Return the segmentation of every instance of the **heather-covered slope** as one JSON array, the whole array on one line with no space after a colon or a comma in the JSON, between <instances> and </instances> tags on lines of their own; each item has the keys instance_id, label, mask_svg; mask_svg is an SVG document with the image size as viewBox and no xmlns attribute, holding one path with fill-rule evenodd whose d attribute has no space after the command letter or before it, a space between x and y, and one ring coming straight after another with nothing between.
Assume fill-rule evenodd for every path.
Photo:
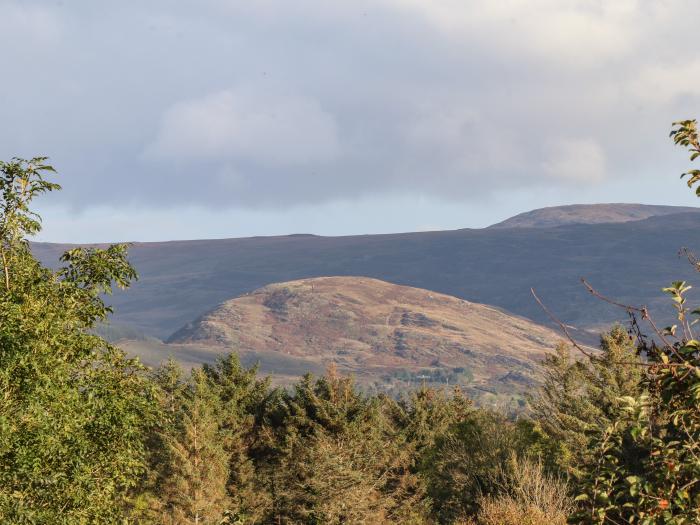
<instances>
[{"instance_id":1,"label":"heather-covered slope","mask_svg":"<svg viewBox=\"0 0 700 525\"><path fill-rule=\"evenodd\" d=\"M342 373L354 373L361 382L376 384L379 389L422 382L458 383L472 390L480 389L501 393L522 391L537 380L538 365L546 352L554 348L560 337L551 330L496 308L421 289L402 286L364 277L326 277L273 284L226 302L174 333L168 342L176 345L174 355L191 348L211 348L220 352L235 350L246 356L267 356L268 361L263 363L266 373L295 375L302 366L288 374L289 362L314 363L309 369L321 369L334 363ZM276 370L272 358L274 354L282 360Z\"/></svg>"},{"instance_id":2,"label":"heather-covered slope","mask_svg":"<svg viewBox=\"0 0 700 525\"><path fill-rule=\"evenodd\" d=\"M364 366L405 364L427 366L436 361L458 365L477 356L495 363L497 355L527 360L540 357L545 349L551 349L558 337L553 331L488 305L468 302L451 296L363 277L325 277L273 284L226 302L175 332L168 342L209 344L249 351L271 350L304 357L330 357L338 363L360 363Z\"/></svg>"}]
</instances>

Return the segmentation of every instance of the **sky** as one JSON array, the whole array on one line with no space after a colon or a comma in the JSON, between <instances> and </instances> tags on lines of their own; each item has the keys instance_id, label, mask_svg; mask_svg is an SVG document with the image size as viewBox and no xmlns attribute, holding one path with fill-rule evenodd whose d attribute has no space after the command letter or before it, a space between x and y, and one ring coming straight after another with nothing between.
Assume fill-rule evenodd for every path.
<instances>
[{"instance_id":1,"label":"sky","mask_svg":"<svg viewBox=\"0 0 700 525\"><path fill-rule=\"evenodd\" d=\"M0 159L49 155L63 191L43 197L38 205L45 222L39 240L68 242L139 241L308 233L340 235L482 227L534 208L573 203L615 202L696 205L696 199L677 177L688 165L687 157L667 139L671 121L700 116L700 55L697 51L698 0L277 0L122 0L118 2L0 0Z\"/></svg>"}]
</instances>

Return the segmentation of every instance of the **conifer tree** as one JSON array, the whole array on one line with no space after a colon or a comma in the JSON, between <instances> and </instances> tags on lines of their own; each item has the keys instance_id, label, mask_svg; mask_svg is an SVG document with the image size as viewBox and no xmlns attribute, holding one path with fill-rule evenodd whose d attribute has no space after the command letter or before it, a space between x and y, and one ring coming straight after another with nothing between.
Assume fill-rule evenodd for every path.
<instances>
[{"instance_id":1,"label":"conifer tree","mask_svg":"<svg viewBox=\"0 0 700 525\"><path fill-rule=\"evenodd\" d=\"M545 379L534 405L535 417L550 440L550 462L572 474L580 473L579 468L585 461L589 432L606 427L618 415L621 397L638 395L642 390L643 369L634 343L625 329L616 325L609 332L602 335L600 345L601 352L590 358L575 360L571 358L569 350L563 345L558 346L555 354L547 357L544 363Z\"/></svg>"},{"instance_id":2,"label":"conifer tree","mask_svg":"<svg viewBox=\"0 0 700 525\"><path fill-rule=\"evenodd\" d=\"M419 454L431 448L439 437L445 434L453 425L466 419L473 411L472 403L457 386L450 395L441 390L423 387L409 394L409 398L399 404L400 410L397 414L399 426L403 429L405 439L415 450Z\"/></svg>"},{"instance_id":3,"label":"conifer tree","mask_svg":"<svg viewBox=\"0 0 700 525\"><path fill-rule=\"evenodd\" d=\"M228 457L225 450L224 439L219 426L220 410L220 401L209 379L200 369L194 370L189 383L184 391L175 426L175 432L167 446L171 460L169 477L165 483L164 492L169 518L173 524L183 524L206 525L220 522L228 505L228 500L226 488L229 474Z\"/></svg>"},{"instance_id":4,"label":"conifer tree","mask_svg":"<svg viewBox=\"0 0 700 525\"><path fill-rule=\"evenodd\" d=\"M218 359L215 365L204 365L203 369L215 389L221 404L219 427L224 437L224 448L228 458L229 477L227 487L230 503L228 514L232 521L253 520L258 519L269 502L263 493L254 460L257 455L258 432L269 393L269 379L257 379L257 366L247 369L243 367L237 354L231 353Z\"/></svg>"},{"instance_id":5,"label":"conifer tree","mask_svg":"<svg viewBox=\"0 0 700 525\"><path fill-rule=\"evenodd\" d=\"M397 402L387 399L388 408L387 412L393 428L392 442L398 454L391 472L393 478L390 483L398 501L407 509L419 509L426 520L431 512L431 498L428 493L432 458L437 442L447 434L453 426L466 419L474 410L471 401L456 387L450 395L444 391L423 387L409 394L407 398Z\"/></svg>"},{"instance_id":6,"label":"conifer tree","mask_svg":"<svg viewBox=\"0 0 700 525\"><path fill-rule=\"evenodd\" d=\"M278 436L279 449L276 454L275 469L271 472L270 489L273 500L269 521L285 523L427 523L430 507L419 472L420 452L426 444L415 436L430 433L431 416L425 416L422 409L415 410L384 396L368 397L358 392L351 378L340 376L332 366L324 376L314 381L309 375L295 385L293 392L280 397L280 406L273 419L283 431ZM450 405L457 415L461 400L452 406L444 395L426 395L425 412L440 415L431 419L438 431L447 426L441 418L450 419ZM419 429L418 418L424 421Z\"/></svg>"},{"instance_id":7,"label":"conifer tree","mask_svg":"<svg viewBox=\"0 0 700 525\"><path fill-rule=\"evenodd\" d=\"M528 456L534 439L530 426L519 422L512 422L499 413L478 409L471 412L465 419L454 424L447 431L436 438L435 443L427 452L423 460L422 472L427 484L427 495L432 500L433 514L439 523L452 523L456 520L465 519L477 513L479 497L493 495L499 491L494 475L506 468L513 457L523 458Z\"/></svg>"},{"instance_id":8,"label":"conifer tree","mask_svg":"<svg viewBox=\"0 0 700 525\"><path fill-rule=\"evenodd\" d=\"M178 362L171 356L151 373L151 378L158 390L161 411L165 417L165 425L172 424L175 422L175 416L181 408L181 404L186 386L184 379L184 372Z\"/></svg>"}]
</instances>

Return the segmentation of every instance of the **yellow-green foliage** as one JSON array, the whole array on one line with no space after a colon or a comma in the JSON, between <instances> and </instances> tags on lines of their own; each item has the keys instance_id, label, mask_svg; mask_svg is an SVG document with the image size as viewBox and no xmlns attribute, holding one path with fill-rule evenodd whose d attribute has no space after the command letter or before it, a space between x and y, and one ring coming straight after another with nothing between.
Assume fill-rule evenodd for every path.
<instances>
[{"instance_id":1,"label":"yellow-green foliage","mask_svg":"<svg viewBox=\"0 0 700 525\"><path fill-rule=\"evenodd\" d=\"M113 284L125 288L136 275L126 258L126 246L117 245L104 249L73 249L62 256L63 267L56 271L43 267L30 253L27 237L40 230L40 221L30 208L33 197L59 187L43 178L54 171L42 157L28 161L17 159L0 163L0 354L0 523L45 524L122 523L147 467L145 441L155 414L151 386L146 380L141 365L90 332L96 323L105 319L110 310L104 303L104 295L110 293Z\"/></svg>"},{"instance_id":2,"label":"yellow-green foliage","mask_svg":"<svg viewBox=\"0 0 700 525\"><path fill-rule=\"evenodd\" d=\"M585 524L630 523L642 525L686 525L700 522L700 409L700 342L694 337L693 318L700 310L688 308L685 295L691 288L686 282L677 281L662 290L670 295L678 317L678 325L659 330L645 308L636 310L651 326L654 338L643 342L642 348L648 359L643 376L643 392L638 395L621 397L608 424L592 432L587 455L578 489L579 508L571 522ZM671 134L675 142L690 149L691 161L700 156L700 147L695 120L677 122ZM684 174L690 176L688 183L691 187L700 180L699 170L692 170Z\"/></svg>"},{"instance_id":3,"label":"yellow-green foliage","mask_svg":"<svg viewBox=\"0 0 700 525\"><path fill-rule=\"evenodd\" d=\"M568 516L573 509L573 501L569 494L568 486L563 479L545 473L542 463L512 456L509 462L496 473L495 483L499 490L493 495L480 498L477 522L482 525L564 525Z\"/></svg>"}]
</instances>

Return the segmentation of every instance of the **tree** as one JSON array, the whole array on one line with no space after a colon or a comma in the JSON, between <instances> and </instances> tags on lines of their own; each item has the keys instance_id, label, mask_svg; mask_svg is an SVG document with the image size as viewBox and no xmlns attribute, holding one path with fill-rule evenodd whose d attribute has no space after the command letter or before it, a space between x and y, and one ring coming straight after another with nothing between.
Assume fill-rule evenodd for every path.
<instances>
[{"instance_id":1,"label":"tree","mask_svg":"<svg viewBox=\"0 0 700 525\"><path fill-rule=\"evenodd\" d=\"M169 466L170 474L165 482L164 493L168 518L172 524L187 524L202 525L219 523L229 503L226 487L229 475L228 458L224 444L225 438L220 429L221 405L214 387L205 373L201 370L195 370L183 393L176 417L175 431L167 444L171 462Z\"/></svg>"},{"instance_id":2,"label":"tree","mask_svg":"<svg viewBox=\"0 0 700 525\"><path fill-rule=\"evenodd\" d=\"M480 409L471 412L466 418L451 425L448 431L440 434L424 459L423 471L427 484L427 494L431 499L437 523L453 523L474 516L478 511L481 497L497 496L500 491L495 475L507 468L513 456L520 458L528 458L532 445L538 438L530 424L525 421L513 422L497 412Z\"/></svg>"},{"instance_id":3,"label":"tree","mask_svg":"<svg viewBox=\"0 0 700 525\"><path fill-rule=\"evenodd\" d=\"M253 521L259 519L268 503L267 498L263 497L262 483L254 462L259 455L257 448L263 415L269 395L269 379L257 379L257 366L247 369L243 367L237 354L230 353L223 357L220 357L214 365L205 364L202 369L211 382L221 403L220 429L225 437L224 448L228 457L229 478L227 484L227 489L230 500L228 514L231 521L240 522L244 520Z\"/></svg>"},{"instance_id":4,"label":"tree","mask_svg":"<svg viewBox=\"0 0 700 525\"><path fill-rule=\"evenodd\" d=\"M169 479L173 476L173 459L170 447L179 431L178 425L187 386L182 367L171 357L148 375L153 384L158 405L158 415L156 423L152 428L147 440L148 460L148 473L141 493L135 500L131 517L138 523L168 522L171 518L168 506L167 496L164 491Z\"/></svg>"},{"instance_id":5,"label":"tree","mask_svg":"<svg viewBox=\"0 0 700 525\"><path fill-rule=\"evenodd\" d=\"M276 406L266 419L274 431L276 447L272 447L267 469L269 492L273 501L266 522L278 523L426 523L429 507L418 471L419 458L408 440L409 429L403 425L408 421L406 408L383 396L369 397L358 392L351 378L340 376L332 366L324 377L314 380L309 374L296 384L292 392L281 392Z\"/></svg>"},{"instance_id":6,"label":"tree","mask_svg":"<svg viewBox=\"0 0 700 525\"><path fill-rule=\"evenodd\" d=\"M489 496L479 496L478 501L479 508L474 525L565 525L574 506L567 485L563 479L547 473L542 463L520 458L514 454L503 468L497 469L492 478L492 482L498 489L497 493Z\"/></svg>"},{"instance_id":7,"label":"tree","mask_svg":"<svg viewBox=\"0 0 700 525\"><path fill-rule=\"evenodd\" d=\"M44 157L29 160L17 159L0 163L0 375L0 520L4 523L122 523L127 514L133 492L138 488L146 472L146 436L154 417L153 395L140 364L92 333L95 323L105 320L111 311L102 298L112 290L113 284L125 288L137 275L126 259L126 245L115 245L105 249L73 249L62 255L63 267L54 271L42 266L32 255L27 238L41 230L40 218L30 209L34 197L61 188L44 177L54 171Z\"/></svg>"},{"instance_id":8,"label":"tree","mask_svg":"<svg viewBox=\"0 0 700 525\"><path fill-rule=\"evenodd\" d=\"M600 346L601 352L577 360L572 358L567 347L562 344L544 360L544 382L533 402L534 417L550 440L548 463L568 474L578 475L588 450L587 441L591 431L607 427L619 412L620 397L640 395L642 389L643 369L633 340L623 327L616 326L601 336Z\"/></svg>"},{"instance_id":9,"label":"tree","mask_svg":"<svg viewBox=\"0 0 700 525\"><path fill-rule=\"evenodd\" d=\"M685 282L676 282L663 290L671 296L677 313L680 330L675 326L661 330L656 326L645 308L627 307L627 311L636 311L650 323L654 337L649 340L642 340L641 349L648 357L640 395L621 397L617 413L608 426L593 434L589 447L592 452L579 488L579 509L572 517L572 522L588 524L619 523L683 525L700 522L700 343L694 336L691 320L700 310L690 310L686 305L686 294L690 288ZM695 120L677 122L671 134L676 144L687 147L691 153L691 161L700 156L700 144ZM700 181L700 170L685 172L690 187ZM639 459L634 465L625 460L631 449Z\"/></svg>"}]
</instances>

